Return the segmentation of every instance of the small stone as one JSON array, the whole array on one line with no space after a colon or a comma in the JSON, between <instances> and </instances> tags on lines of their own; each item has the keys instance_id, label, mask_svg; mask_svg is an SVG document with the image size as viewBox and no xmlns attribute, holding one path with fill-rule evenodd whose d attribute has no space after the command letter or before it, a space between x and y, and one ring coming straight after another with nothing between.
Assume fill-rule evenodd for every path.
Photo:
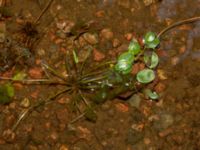
<instances>
[{"instance_id":1,"label":"small stone","mask_svg":"<svg viewBox=\"0 0 200 150\"><path fill-rule=\"evenodd\" d=\"M144 143L145 145L149 145L151 142L152 141L148 138L144 138Z\"/></svg>"},{"instance_id":2,"label":"small stone","mask_svg":"<svg viewBox=\"0 0 200 150\"><path fill-rule=\"evenodd\" d=\"M37 67L32 67L34 68L29 69L28 74L31 76L29 77L36 78L42 78L43 70L41 68Z\"/></svg>"},{"instance_id":3,"label":"small stone","mask_svg":"<svg viewBox=\"0 0 200 150\"><path fill-rule=\"evenodd\" d=\"M37 50L38 55L40 56L44 56L45 54L45 50L41 48Z\"/></svg>"},{"instance_id":4,"label":"small stone","mask_svg":"<svg viewBox=\"0 0 200 150\"><path fill-rule=\"evenodd\" d=\"M165 72L163 71L165 70L158 69L157 72L157 74L160 80L166 80L167 78L167 76Z\"/></svg>"},{"instance_id":5,"label":"small stone","mask_svg":"<svg viewBox=\"0 0 200 150\"><path fill-rule=\"evenodd\" d=\"M176 65L179 63L180 59L180 58L176 56L171 59L171 64L175 66Z\"/></svg>"},{"instance_id":6,"label":"small stone","mask_svg":"<svg viewBox=\"0 0 200 150\"><path fill-rule=\"evenodd\" d=\"M105 39L107 40L111 40L112 39L114 35L112 31L110 30L112 29L106 28L102 30L101 31L100 36Z\"/></svg>"},{"instance_id":7,"label":"small stone","mask_svg":"<svg viewBox=\"0 0 200 150\"><path fill-rule=\"evenodd\" d=\"M185 53L186 49L186 46L182 46L179 50L180 55L181 54Z\"/></svg>"},{"instance_id":8,"label":"small stone","mask_svg":"<svg viewBox=\"0 0 200 150\"><path fill-rule=\"evenodd\" d=\"M68 110L66 109L61 109L56 112L56 116L60 123L66 123L67 124L69 120L68 115Z\"/></svg>"},{"instance_id":9,"label":"small stone","mask_svg":"<svg viewBox=\"0 0 200 150\"><path fill-rule=\"evenodd\" d=\"M86 33L83 35L84 38L89 44L94 45L98 43L98 38L96 34Z\"/></svg>"},{"instance_id":10,"label":"small stone","mask_svg":"<svg viewBox=\"0 0 200 150\"><path fill-rule=\"evenodd\" d=\"M126 40L130 41L132 39L133 35L130 33L126 33L124 36Z\"/></svg>"},{"instance_id":11,"label":"small stone","mask_svg":"<svg viewBox=\"0 0 200 150\"><path fill-rule=\"evenodd\" d=\"M27 98L25 98L21 101L20 106L21 106L25 108L28 108L30 105L30 100Z\"/></svg>"},{"instance_id":12,"label":"small stone","mask_svg":"<svg viewBox=\"0 0 200 150\"><path fill-rule=\"evenodd\" d=\"M160 83L157 84L154 89L155 89L156 92L159 93L163 92L166 88L165 84L164 84L160 82Z\"/></svg>"},{"instance_id":13,"label":"small stone","mask_svg":"<svg viewBox=\"0 0 200 150\"><path fill-rule=\"evenodd\" d=\"M129 109L128 105L121 103L116 103L115 105L116 109L120 112L128 112L129 110Z\"/></svg>"},{"instance_id":14,"label":"small stone","mask_svg":"<svg viewBox=\"0 0 200 150\"><path fill-rule=\"evenodd\" d=\"M140 107L141 99L139 95L138 94L134 94L128 101L129 104L133 107L139 108Z\"/></svg>"},{"instance_id":15,"label":"small stone","mask_svg":"<svg viewBox=\"0 0 200 150\"><path fill-rule=\"evenodd\" d=\"M3 137L5 141L10 142L12 142L10 143L14 142L16 135L11 129L8 129L3 132Z\"/></svg>"},{"instance_id":16,"label":"small stone","mask_svg":"<svg viewBox=\"0 0 200 150\"><path fill-rule=\"evenodd\" d=\"M82 36L80 36L78 40L78 45L79 43L80 47L84 47L87 43L84 37Z\"/></svg>"},{"instance_id":17,"label":"small stone","mask_svg":"<svg viewBox=\"0 0 200 150\"><path fill-rule=\"evenodd\" d=\"M57 132L53 132L50 134L50 138L54 141L56 141L58 138L58 133Z\"/></svg>"},{"instance_id":18,"label":"small stone","mask_svg":"<svg viewBox=\"0 0 200 150\"><path fill-rule=\"evenodd\" d=\"M59 149L60 150L68 150L67 146L65 145L61 145Z\"/></svg>"},{"instance_id":19,"label":"small stone","mask_svg":"<svg viewBox=\"0 0 200 150\"><path fill-rule=\"evenodd\" d=\"M159 133L160 138L161 137L165 137L171 133L173 132L172 128L167 128L169 129L164 130L160 132Z\"/></svg>"},{"instance_id":20,"label":"small stone","mask_svg":"<svg viewBox=\"0 0 200 150\"><path fill-rule=\"evenodd\" d=\"M115 49L117 47L120 46L121 42L116 38L114 39L113 40L112 44Z\"/></svg>"},{"instance_id":21,"label":"small stone","mask_svg":"<svg viewBox=\"0 0 200 150\"><path fill-rule=\"evenodd\" d=\"M103 10L99 10L101 11L97 11L95 14L96 17L100 18L105 16L105 11Z\"/></svg>"},{"instance_id":22,"label":"small stone","mask_svg":"<svg viewBox=\"0 0 200 150\"><path fill-rule=\"evenodd\" d=\"M104 54L96 49L93 50L94 60L97 61L101 61L105 58L105 54Z\"/></svg>"}]
</instances>

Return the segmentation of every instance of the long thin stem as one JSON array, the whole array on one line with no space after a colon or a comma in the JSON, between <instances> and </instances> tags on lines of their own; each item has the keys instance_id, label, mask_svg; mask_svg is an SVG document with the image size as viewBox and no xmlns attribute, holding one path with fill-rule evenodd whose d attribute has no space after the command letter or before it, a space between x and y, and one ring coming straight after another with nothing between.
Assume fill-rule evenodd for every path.
<instances>
[{"instance_id":1,"label":"long thin stem","mask_svg":"<svg viewBox=\"0 0 200 150\"><path fill-rule=\"evenodd\" d=\"M195 17L187 19L180 21L177 22L165 28L158 33L157 37L160 38L161 38L162 35L171 29L175 27L190 23L197 22L195 21L200 21L200 16L196 17Z\"/></svg>"},{"instance_id":2,"label":"long thin stem","mask_svg":"<svg viewBox=\"0 0 200 150\"><path fill-rule=\"evenodd\" d=\"M46 6L42 11L39 16L38 16L34 22L34 24L37 24L41 18L48 9L53 1L54 0L49 0L49 1Z\"/></svg>"},{"instance_id":3,"label":"long thin stem","mask_svg":"<svg viewBox=\"0 0 200 150\"><path fill-rule=\"evenodd\" d=\"M62 75L49 66L47 64L43 63L42 62L42 66L49 71L54 75L63 80L66 81L66 79L67 78L63 77L63 75Z\"/></svg>"},{"instance_id":4,"label":"long thin stem","mask_svg":"<svg viewBox=\"0 0 200 150\"><path fill-rule=\"evenodd\" d=\"M38 85L45 84L52 84L63 85L70 86L72 85L65 82L53 80L47 79L30 79L16 80L12 78L4 77L0 77L0 80L5 80L14 82L18 82L24 84L33 84L31 85L36 84L40 84Z\"/></svg>"},{"instance_id":5,"label":"long thin stem","mask_svg":"<svg viewBox=\"0 0 200 150\"><path fill-rule=\"evenodd\" d=\"M28 113L29 113L35 109L42 105L44 105L48 103L56 98L60 95L66 92L71 90L71 88L65 88L64 90L60 91L51 97L46 100L43 100L30 107L22 112L15 124L13 125L12 130L13 131L15 131L20 122L26 117Z\"/></svg>"}]
</instances>

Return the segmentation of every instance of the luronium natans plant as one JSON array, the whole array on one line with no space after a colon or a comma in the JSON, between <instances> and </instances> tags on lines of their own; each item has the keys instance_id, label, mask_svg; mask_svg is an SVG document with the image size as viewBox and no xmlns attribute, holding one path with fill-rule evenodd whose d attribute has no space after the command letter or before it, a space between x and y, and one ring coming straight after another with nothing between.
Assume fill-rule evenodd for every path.
<instances>
[{"instance_id":1,"label":"luronium natans plant","mask_svg":"<svg viewBox=\"0 0 200 150\"><path fill-rule=\"evenodd\" d=\"M127 91L138 92L139 88L137 83L144 85L149 83L154 80L156 75L154 70L158 64L159 60L158 56L155 51L160 42L161 36L168 31L173 28L185 24L194 22L200 20L200 17L195 17L177 22L165 28L160 32L157 35L152 32L148 32L144 37L142 45L135 39L132 40L129 45L128 50L121 54L116 61L112 61L100 64L88 70L85 66L87 61L80 63L76 53L76 51L72 51L72 57L69 57L68 52L66 59L66 69L69 74L67 77L62 76L61 74L46 64L43 64L43 67L54 76L60 80L50 79L24 79L24 74L18 74L12 78L0 77L1 80L7 80L13 82L19 82L23 84L45 84L50 85L54 84L64 86L62 90L57 92L55 95L49 97L48 99L40 101L22 112L15 124L13 125L12 130L14 131L20 123L25 117L29 113L38 107L46 104L54 100L59 96L63 94L70 94L73 98L76 94L84 103L86 107L85 111L79 116L69 123L72 123L84 116L92 121L96 116L91 106L97 103L103 102L108 99L112 99L118 96L122 93ZM2 84L0 87L0 103L4 104L9 103L14 94L14 89L10 83L6 84ZM146 68L138 72L135 76L131 74L132 68L134 64L139 60L145 63ZM158 93L154 92L149 89L145 89L145 93L149 98L154 99L158 99ZM78 107L78 102L75 98L72 101L74 105ZM93 95L88 97L88 93ZM89 104L88 99L91 99ZM74 60L71 62L71 58Z\"/></svg>"}]
</instances>

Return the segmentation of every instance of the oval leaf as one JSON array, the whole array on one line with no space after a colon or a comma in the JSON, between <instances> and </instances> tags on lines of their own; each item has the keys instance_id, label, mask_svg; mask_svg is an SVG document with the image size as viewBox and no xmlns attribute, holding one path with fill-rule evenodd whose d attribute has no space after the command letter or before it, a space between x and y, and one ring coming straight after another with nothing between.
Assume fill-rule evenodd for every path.
<instances>
[{"instance_id":1,"label":"oval leaf","mask_svg":"<svg viewBox=\"0 0 200 150\"><path fill-rule=\"evenodd\" d=\"M156 34L152 32L148 32L145 36L144 39L144 43L147 48L152 48L153 49L157 47L159 45L160 41L156 35Z\"/></svg>"},{"instance_id":2,"label":"oval leaf","mask_svg":"<svg viewBox=\"0 0 200 150\"><path fill-rule=\"evenodd\" d=\"M144 83L144 84L152 82L155 78L155 74L153 70L149 69L146 69L139 71L136 76L136 78L140 83Z\"/></svg>"},{"instance_id":3,"label":"oval leaf","mask_svg":"<svg viewBox=\"0 0 200 150\"><path fill-rule=\"evenodd\" d=\"M158 55L154 52L152 52L151 55L145 54L144 57L144 61L147 66L152 69L153 68L154 68L158 65L159 59Z\"/></svg>"},{"instance_id":4,"label":"oval leaf","mask_svg":"<svg viewBox=\"0 0 200 150\"><path fill-rule=\"evenodd\" d=\"M144 93L145 95L146 96L151 99L153 100L157 100L159 97L159 96L155 91L153 92L149 89L145 89Z\"/></svg>"},{"instance_id":5,"label":"oval leaf","mask_svg":"<svg viewBox=\"0 0 200 150\"><path fill-rule=\"evenodd\" d=\"M137 40L136 41L135 39L131 41L129 45L128 50L129 52L135 54L133 55L137 55L141 50L140 46Z\"/></svg>"},{"instance_id":6,"label":"oval leaf","mask_svg":"<svg viewBox=\"0 0 200 150\"><path fill-rule=\"evenodd\" d=\"M126 53L122 53L119 57L116 65L115 66L115 70L118 70L116 71L123 73L121 74L126 74L130 73L132 68L132 64L134 60L134 56L133 54L129 52L124 52Z\"/></svg>"}]
</instances>

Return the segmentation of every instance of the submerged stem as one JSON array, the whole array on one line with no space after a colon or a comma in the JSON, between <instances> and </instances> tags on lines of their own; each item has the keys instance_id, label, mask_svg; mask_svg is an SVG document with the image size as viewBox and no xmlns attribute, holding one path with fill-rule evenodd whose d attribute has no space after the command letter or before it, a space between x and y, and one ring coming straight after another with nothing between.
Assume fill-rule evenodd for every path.
<instances>
[{"instance_id":1,"label":"submerged stem","mask_svg":"<svg viewBox=\"0 0 200 150\"><path fill-rule=\"evenodd\" d=\"M190 23L197 22L195 21L200 21L200 16L196 17L195 17L187 19L180 21L177 22L165 28L158 33L157 37L160 38L161 38L162 35L166 32L175 27Z\"/></svg>"},{"instance_id":2,"label":"submerged stem","mask_svg":"<svg viewBox=\"0 0 200 150\"><path fill-rule=\"evenodd\" d=\"M71 87L67 87L69 88L65 88L64 90L60 91L51 97L46 100L43 100L30 107L22 112L15 124L13 125L12 130L13 131L15 131L20 122L26 117L28 113L29 113L35 109L42 105L44 105L48 103L53 100L55 100L55 98L64 93L71 90Z\"/></svg>"}]
</instances>

